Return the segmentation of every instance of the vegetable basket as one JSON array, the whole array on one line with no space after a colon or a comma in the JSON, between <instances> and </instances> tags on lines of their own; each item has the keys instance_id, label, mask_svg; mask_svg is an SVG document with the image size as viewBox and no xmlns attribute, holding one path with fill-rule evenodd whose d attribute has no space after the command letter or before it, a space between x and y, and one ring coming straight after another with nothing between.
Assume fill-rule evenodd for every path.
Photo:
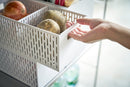
<instances>
[{"instance_id":1,"label":"vegetable basket","mask_svg":"<svg viewBox=\"0 0 130 87\"><path fill-rule=\"evenodd\" d=\"M19 0L24 3L29 13L29 15L17 21L6 17L1 15L0 16L0 70L23 82L24 83L32 87L38 87L37 72L38 74L37 67L37 63L39 63L58 72L62 70L71 62L76 58L79 57L84 50L86 45L78 41L76 41L72 39L68 39L67 37L69 32L77 26L79 25L75 24L60 34L56 34L37 27L36 26L42 19L43 16L46 11L51 9L52 10L57 10L61 12L65 16L68 21L71 21L76 22L76 19L85 17L85 15L84 15L56 7L57 6L48 6L44 4L30 0Z\"/></svg>"}]
</instances>

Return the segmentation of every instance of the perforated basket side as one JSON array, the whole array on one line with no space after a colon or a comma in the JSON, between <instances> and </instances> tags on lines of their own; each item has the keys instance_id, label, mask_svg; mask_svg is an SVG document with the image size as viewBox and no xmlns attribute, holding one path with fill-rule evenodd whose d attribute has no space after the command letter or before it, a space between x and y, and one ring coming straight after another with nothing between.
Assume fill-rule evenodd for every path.
<instances>
[{"instance_id":1,"label":"perforated basket side","mask_svg":"<svg viewBox=\"0 0 130 87\"><path fill-rule=\"evenodd\" d=\"M37 24L38 24L43 20L44 12L48 10L48 7L44 7L36 11L31 14L30 14L27 16L19 20L19 22L21 22L25 24L34 25L32 26L37 26Z\"/></svg>"},{"instance_id":2,"label":"perforated basket side","mask_svg":"<svg viewBox=\"0 0 130 87\"><path fill-rule=\"evenodd\" d=\"M20 81L21 81L26 84L32 87L37 87L37 72L36 63L27 59L28 58L24 58L11 52L6 50L2 48L0 48L0 70L10 75Z\"/></svg>"},{"instance_id":3,"label":"perforated basket side","mask_svg":"<svg viewBox=\"0 0 130 87\"><path fill-rule=\"evenodd\" d=\"M65 9L59 8L58 7L53 5L51 7L50 5L48 6L49 10L58 10L59 11L66 17L67 21L76 22L76 19L81 18L83 18L87 16L79 13L73 12Z\"/></svg>"},{"instance_id":4,"label":"perforated basket side","mask_svg":"<svg viewBox=\"0 0 130 87\"><path fill-rule=\"evenodd\" d=\"M43 20L44 14L46 11L51 10L55 10L59 11L65 16L67 21L76 22L76 19L80 18L84 18L86 15L81 14L67 10L59 8L56 6L48 6L50 5L47 6L42 8L36 11L28 16L25 17L18 21L20 22L31 25L36 26L38 25L36 24L38 24Z\"/></svg>"},{"instance_id":5,"label":"perforated basket side","mask_svg":"<svg viewBox=\"0 0 130 87\"><path fill-rule=\"evenodd\" d=\"M27 10L28 14L32 13L42 8L48 6L44 4L33 0L18 0L20 1L24 4Z\"/></svg>"},{"instance_id":6,"label":"perforated basket side","mask_svg":"<svg viewBox=\"0 0 130 87\"><path fill-rule=\"evenodd\" d=\"M49 6L47 7L43 7L45 8L40 9L26 17L20 20L20 22L28 24L33 26L37 26L37 24L38 24L43 20L44 14L46 11L51 10L57 10L63 13L63 14L67 19L69 21L77 22L76 21L77 18L82 18L86 16L86 15L79 14L74 12L63 9L57 8L58 7ZM59 35L56 36L60 37L60 41L61 39L60 43L59 41L57 42L58 44L62 44L67 42L67 36L70 29L65 29L67 30L63 32ZM53 53L49 51L45 50L50 54L47 54L48 57L46 58L48 61L48 63L52 61L55 61L56 60L57 62L57 58L59 61L59 57L52 57L51 55L56 53ZM58 50L58 56L60 54L59 49L55 49L53 52L57 51L55 52L57 53ZM54 44L50 44L50 47L47 48L51 50L51 48L56 47L52 45ZM50 37L50 42L53 38L49 36L48 36L49 39ZM58 64L58 67L60 67L59 63L58 63L56 62L55 65L57 63ZM52 34L55 34L53 33L49 32ZM56 67L55 69L57 70ZM59 38L57 39L59 40ZM45 43L44 45L46 45ZM45 57L44 55L43 57ZM43 61L45 61L44 59Z\"/></svg>"},{"instance_id":7,"label":"perforated basket side","mask_svg":"<svg viewBox=\"0 0 130 87\"><path fill-rule=\"evenodd\" d=\"M59 55L59 36L57 35L39 28L24 24L10 19L6 17L0 15L0 26L0 47L1 47L10 51L14 53L15 54L22 56L20 57L28 58L30 60L41 63L54 69L57 70L59 69L59 59L58 61Z\"/></svg>"}]
</instances>

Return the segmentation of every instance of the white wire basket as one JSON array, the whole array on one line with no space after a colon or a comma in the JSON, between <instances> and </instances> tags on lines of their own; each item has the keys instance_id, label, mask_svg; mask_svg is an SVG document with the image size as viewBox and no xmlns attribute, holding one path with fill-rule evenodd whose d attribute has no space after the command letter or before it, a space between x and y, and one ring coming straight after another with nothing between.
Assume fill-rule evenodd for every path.
<instances>
[{"instance_id":1,"label":"white wire basket","mask_svg":"<svg viewBox=\"0 0 130 87\"><path fill-rule=\"evenodd\" d=\"M77 26L76 24L67 29L63 32L61 34L57 34L41 29L35 26L41 21L42 21L42 18L45 12L50 9L53 10L57 10L63 13L64 16L66 16L67 20L75 22L77 18L82 18L86 16L84 15L70 11L58 8L54 6L47 6L43 4L29 0L19 0L24 3L27 9L30 14L27 16L17 21L14 20L1 15L0 16L0 66L0 70L23 82L28 85L32 87L38 87L37 74L37 62L41 64L57 71L61 71L62 70L71 62L77 57L79 57L80 53L84 50L86 45L82 44L79 42L72 39L67 40L68 33Z\"/></svg>"}]
</instances>

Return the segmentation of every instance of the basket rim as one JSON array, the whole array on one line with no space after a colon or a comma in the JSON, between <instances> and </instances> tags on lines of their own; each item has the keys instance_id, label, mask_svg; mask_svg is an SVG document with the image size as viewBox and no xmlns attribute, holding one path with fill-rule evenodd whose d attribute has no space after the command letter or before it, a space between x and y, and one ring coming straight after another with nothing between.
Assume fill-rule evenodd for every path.
<instances>
[{"instance_id":1,"label":"basket rim","mask_svg":"<svg viewBox=\"0 0 130 87\"><path fill-rule=\"evenodd\" d=\"M58 37L59 37L59 34L58 34L45 30L32 25L21 23L19 19L18 21L7 17L2 15L0 15L1 17L5 17L3 18L10 20L8 21L12 21L25 26L29 27L33 29L39 29L39 30L44 32L47 33L54 35ZM22 20L22 19L21 18L21 20Z\"/></svg>"}]
</instances>

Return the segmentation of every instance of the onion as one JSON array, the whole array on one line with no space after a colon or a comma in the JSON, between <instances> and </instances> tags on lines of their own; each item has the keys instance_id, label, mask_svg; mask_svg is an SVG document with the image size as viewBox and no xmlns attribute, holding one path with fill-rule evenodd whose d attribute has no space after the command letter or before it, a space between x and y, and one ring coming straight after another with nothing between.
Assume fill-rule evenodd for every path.
<instances>
[{"instance_id":1,"label":"onion","mask_svg":"<svg viewBox=\"0 0 130 87\"><path fill-rule=\"evenodd\" d=\"M10 1L5 7L3 11L3 15L10 18L17 20L18 20L26 16L27 15L27 11L26 8L22 2L18 1Z\"/></svg>"}]
</instances>

